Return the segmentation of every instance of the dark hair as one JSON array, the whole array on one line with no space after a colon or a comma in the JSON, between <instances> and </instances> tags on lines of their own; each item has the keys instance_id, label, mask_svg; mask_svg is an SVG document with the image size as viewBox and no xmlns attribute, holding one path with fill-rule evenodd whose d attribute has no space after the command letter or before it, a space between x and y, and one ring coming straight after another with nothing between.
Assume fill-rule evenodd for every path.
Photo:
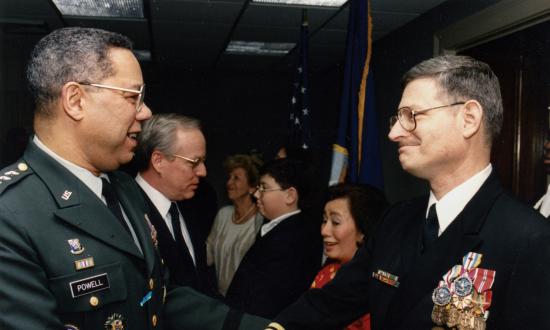
<instances>
[{"instance_id":1,"label":"dark hair","mask_svg":"<svg viewBox=\"0 0 550 330\"><path fill-rule=\"evenodd\" d=\"M357 228L365 237L365 242L367 237L371 234L373 228L381 217L388 205L387 201L383 192L372 186L365 184L360 184L340 183L329 187L325 204L333 200L342 198L347 200L348 206Z\"/></svg>"},{"instance_id":2,"label":"dark hair","mask_svg":"<svg viewBox=\"0 0 550 330\"><path fill-rule=\"evenodd\" d=\"M491 144L498 136L501 129L503 118L503 109L499 83L498 79L491 69L486 63L479 61L467 56L445 55L426 60L418 64L409 70L403 77L403 89L409 83L414 80L427 77L434 78L444 96L452 97L451 102L457 102L466 101L472 99L478 101L481 105L483 109L484 126L487 130L487 141Z\"/></svg>"},{"instance_id":3,"label":"dark hair","mask_svg":"<svg viewBox=\"0 0 550 330\"><path fill-rule=\"evenodd\" d=\"M60 96L62 86L70 81L96 83L116 73L108 56L109 49L116 47L132 50L132 43L128 38L120 34L94 28L68 27L55 30L40 40L31 52L26 74L29 89L36 104L36 112L41 115L49 117L52 113L48 106Z\"/></svg>"},{"instance_id":4,"label":"dark hair","mask_svg":"<svg viewBox=\"0 0 550 330\"><path fill-rule=\"evenodd\" d=\"M241 168L245 171L247 179L249 186L254 187L258 185L259 177L259 169L263 163L259 157L255 155L238 154L227 157L223 164L224 167L229 174L232 171L237 168Z\"/></svg>"},{"instance_id":5,"label":"dark hair","mask_svg":"<svg viewBox=\"0 0 550 330\"><path fill-rule=\"evenodd\" d=\"M275 159L268 162L260 169L260 176L267 175L271 176L281 188L286 189L293 187L297 190L299 198L298 199L299 208L305 207L304 202L309 194L310 185L307 181L305 173L305 165L303 162L292 159L284 158L279 159Z\"/></svg>"},{"instance_id":6,"label":"dark hair","mask_svg":"<svg viewBox=\"0 0 550 330\"><path fill-rule=\"evenodd\" d=\"M185 116L175 113L167 113L165 114L157 114L143 122L141 131L138 137L138 145L136 149L136 153L135 162L139 172L148 168L152 154L156 149L171 159L172 155L175 151L174 149L177 142L177 133L178 129L187 130L201 130L200 121L194 118Z\"/></svg>"}]
</instances>

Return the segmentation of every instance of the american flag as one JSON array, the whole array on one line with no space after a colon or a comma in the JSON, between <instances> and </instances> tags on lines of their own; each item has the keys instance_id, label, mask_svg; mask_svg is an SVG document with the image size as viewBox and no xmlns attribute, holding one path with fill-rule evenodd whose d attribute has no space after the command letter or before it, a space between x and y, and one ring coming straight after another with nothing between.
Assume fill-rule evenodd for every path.
<instances>
[{"instance_id":1,"label":"american flag","mask_svg":"<svg viewBox=\"0 0 550 330\"><path fill-rule=\"evenodd\" d=\"M296 67L293 85L293 92L291 100L291 108L289 120L289 142L290 146L303 149L307 149L311 147L312 140L311 136L310 119L310 112L308 100L308 68L307 64L308 52L308 30L307 11L303 10L299 45L298 43L297 47L299 51L298 58L298 63Z\"/></svg>"}]
</instances>

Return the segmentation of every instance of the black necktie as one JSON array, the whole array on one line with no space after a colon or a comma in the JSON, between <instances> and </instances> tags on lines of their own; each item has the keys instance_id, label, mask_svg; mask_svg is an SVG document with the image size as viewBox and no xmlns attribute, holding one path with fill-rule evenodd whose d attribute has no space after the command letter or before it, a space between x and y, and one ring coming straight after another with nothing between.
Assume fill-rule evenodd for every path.
<instances>
[{"instance_id":1,"label":"black necktie","mask_svg":"<svg viewBox=\"0 0 550 330\"><path fill-rule=\"evenodd\" d=\"M106 198L107 205L110 210L116 217L127 232L127 233L131 235L130 230L123 216L117 196L108 180L101 178L102 182L102 195Z\"/></svg>"},{"instance_id":2,"label":"black necktie","mask_svg":"<svg viewBox=\"0 0 550 330\"><path fill-rule=\"evenodd\" d=\"M179 212L177 206L175 202L172 202L169 211L170 216L171 214L171 220L174 233L175 242L182 248L187 248L185 243L183 241L182 232L180 223L179 218Z\"/></svg>"},{"instance_id":3,"label":"black necktie","mask_svg":"<svg viewBox=\"0 0 550 330\"><path fill-rule=\"evenodd\" d=\"M427 218L425 221L423 228L423 237L422 235L423 250L425 251L431 247L437 238L439 229L439 224L437 216L435 203L430 207Z\"/></svg>"}]
</instances>

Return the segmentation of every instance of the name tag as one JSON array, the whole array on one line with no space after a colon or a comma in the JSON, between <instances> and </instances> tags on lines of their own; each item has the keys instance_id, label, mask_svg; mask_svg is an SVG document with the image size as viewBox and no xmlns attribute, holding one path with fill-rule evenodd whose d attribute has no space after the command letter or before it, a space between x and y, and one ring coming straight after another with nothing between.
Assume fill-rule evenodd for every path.
<instances>
[{"instance_id":1,"label":"name tag","mask_svg":"<svg viewBox=\"0 0 550 330\"><path fill-rule=\"evenodd\" d=\"M107 273L102 274L83 279L75 281L69 283L71 291L72 297L74 298L91 293L107 289L110 287Z\"/></svg>"}]
</instances>

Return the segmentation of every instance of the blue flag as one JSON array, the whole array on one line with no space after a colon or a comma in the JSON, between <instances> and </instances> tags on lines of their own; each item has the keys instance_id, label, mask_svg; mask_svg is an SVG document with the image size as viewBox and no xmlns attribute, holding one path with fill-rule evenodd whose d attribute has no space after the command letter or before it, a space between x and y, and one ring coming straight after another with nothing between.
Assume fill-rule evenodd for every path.
<instances>
[{"instance_id":1,"label":"blue flag","mask_svg":"<svg viewBox=\"0 0 550 330\"><path fill-rule=\"evenodd\" d=\"M305 11L304 9L299 42L297 46L299 51L298 58L293 85L293 91L291 101L291 109L289 121L289 146L300 149L307 149L311 147L312 137L311 139L310 117L310 113L308 101L308 67L307 63L308 55L308 24Z\"/></svg>"},{"instance_id":2,"label":"blue flag","mask_svg":"<svg viewBox=\"0 0 550 330\"><path fill-rule=\"evenodd\" d=\"M346 54L344 75L337 140L333 147L333 152L331 174L329 184L346 181L354 183L368 183L383 190L383 181L374 98L374 81L370 64L372 50L370 0L350 0L349 16L346 45Z\"/></svg>"}]
</instances>

